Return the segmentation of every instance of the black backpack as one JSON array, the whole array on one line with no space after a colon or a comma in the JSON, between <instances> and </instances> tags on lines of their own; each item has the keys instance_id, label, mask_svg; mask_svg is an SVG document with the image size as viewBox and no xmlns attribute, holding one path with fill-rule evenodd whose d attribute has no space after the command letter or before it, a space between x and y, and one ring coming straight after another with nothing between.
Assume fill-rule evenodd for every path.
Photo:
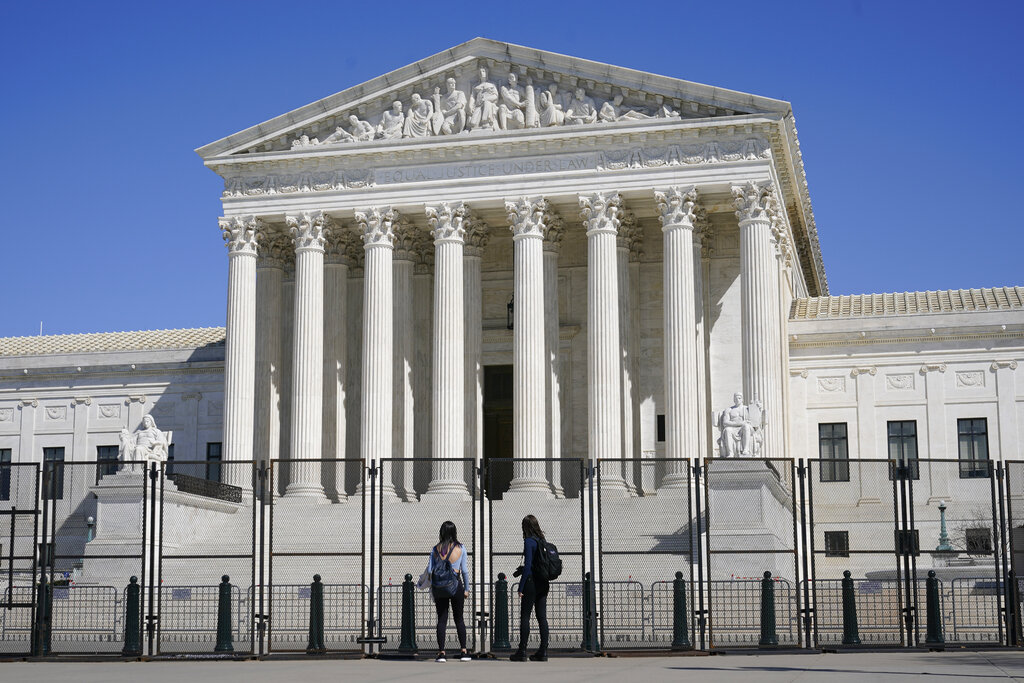
<instances>
[{"instance_id":1,"label":"black backpack","mask_svg":"<svg viewBox=\"0 0 1024 683\"><path fill-rule=\"evenodd\" d=\"M451 597L457 594L459 583L458 577L453 569L449 558L455 547L454 544L449 550L446 556L442 558L437 547L434 548L435 559L430 577L432 592L439 597Z\"/></svg>"},{"instance_id":2,"label":"black backpack","mask_svg":"<svg viewBox=\"0 0 1024 683\"><path fill-rule=\"evenodd\" d=\"M534 557L533 566L533 573L540 579L546 581L551 581L557 579L561 574L563 569L563 565L558 553L557 547L553 544L537 537L538 551Z\"/></svg>"}]
</instances>

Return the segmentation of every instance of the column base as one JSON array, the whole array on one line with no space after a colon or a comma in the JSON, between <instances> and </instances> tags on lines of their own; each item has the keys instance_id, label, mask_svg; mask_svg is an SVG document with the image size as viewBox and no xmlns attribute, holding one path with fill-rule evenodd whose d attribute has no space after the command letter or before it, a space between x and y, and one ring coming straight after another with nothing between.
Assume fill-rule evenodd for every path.
<instances>
[{"instance_id":1,"label":"column base","mask_svg":"<svg viewBox=\"0 0 1024 683\"><path fill-rule=\"evenodd\" d=\"M618 497L625 498L630 496L630 492L627 484L623 477L616 474L610 475L603 475L600 480L600 492L602 496L611 497Z\"/></svg>"},{"instance_id":2,"label":"column base","mask_svg":"<svg viewBox=\"0 0 1024 683\"><path fill-rule=\"evenodd\" d=\"M664 476L658 489L659 492L666 490L681 490L685 491L689 489L689 475L685 473L671 473Z\"/></svg>"},{"instance_id":3,"label":"column base","mask_svg":"<svg viewBox=\"0 0 1024 683\"><path fill-rule=\"evenodd\" d=\"M388 483L377 489L377 492L381 495L384 500L391 501L406 501L403 497L399 496L394 484ZM354 496L360 498L364 496L365 484L361 482L357 486ZM369 496L367 492L366 497L367 501L369 500Z\"/></svg>"},{"instance_id":4,"label":"column base","mask_svg":"<svg viewBox=\"0 0 1024 683\"><path fill-rule=\"evenodd\" d=\"M465 482L461 480L452 480L438 479L430 482L427 491L422 495L423 500L441 497L466 501L472 500Z\"/></svg>"},{"instance_id":5,"label":"column base","mask_svg":"<svg viewBox=\"0 0 1024 683\"><path fill-rule=\"evenodd\" d=\"M303 502L314 502L326 504L330 502L327 497L323 486L319 484L303 483L291 483L287 485L284 494L284 499L291 500L302 499Z\"/></svg>"},{"instance_id":6,"label":"column base","mask_svg":"<svg viewBox=\"0 0 1024 683\"><path fill-rule=\"evenodd\" d=\"M552 488L548 481L544 478L532 477L521 477L512 479L509 490L503 496L527 494L548 498L553 498Z\"/></svg>"}]
</instances>

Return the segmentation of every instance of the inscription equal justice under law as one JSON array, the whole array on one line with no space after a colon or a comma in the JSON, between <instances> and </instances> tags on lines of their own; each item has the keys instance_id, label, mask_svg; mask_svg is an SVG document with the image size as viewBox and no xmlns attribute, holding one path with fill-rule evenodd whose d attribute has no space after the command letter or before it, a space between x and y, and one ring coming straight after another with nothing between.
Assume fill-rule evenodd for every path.
<instances>
[{"instance_id":1,"label":"inscription equal justice under law","mask_svg":"<svg viewBox=\"0 0 1024 683\"><path fill-rule=\"evenodd\" d=\"M412 167L407 166L375 169L375 179L378 184L406 183L410 182L482 178L495 176L587 170L594 170L599 167L600 159L596 153L570 156L518 159L456 165L435 165Z\"/></svg>"}]
</instances>

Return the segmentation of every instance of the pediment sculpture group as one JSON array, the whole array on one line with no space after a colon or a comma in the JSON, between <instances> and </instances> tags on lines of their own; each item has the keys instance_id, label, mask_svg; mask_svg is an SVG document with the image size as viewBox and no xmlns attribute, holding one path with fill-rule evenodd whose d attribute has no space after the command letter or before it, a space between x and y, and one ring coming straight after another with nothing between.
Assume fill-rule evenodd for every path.
<instances>
[{"instance_id":1,"label":"pediment sculpture group","mask_svg":"<svg viewBox=\"0 0 1024 683\"><path fill-rule=\"evenodd\" d=\"M681 115L665 104L653 113L624 107L621 92L600 105L579 86L570 93L559 92L556 84L537 89L529 77L521 86L516 72L509 73L506 84L499 86L489 79L487 68L481 67L478 72L479 81L468 93L457 88L456 79L449 77L446 81L446 93L436 86L429 98L417 93L412 94L408 109L397 99L382 116L377 126L352 114L348 116L349 128L341 127L323 141L303 135L292 142L292 148L384 139L417 138L459 134L465 132L510 130L568 125L577 125L662 118L677 118Z\"/></svg>"}]
</instances>

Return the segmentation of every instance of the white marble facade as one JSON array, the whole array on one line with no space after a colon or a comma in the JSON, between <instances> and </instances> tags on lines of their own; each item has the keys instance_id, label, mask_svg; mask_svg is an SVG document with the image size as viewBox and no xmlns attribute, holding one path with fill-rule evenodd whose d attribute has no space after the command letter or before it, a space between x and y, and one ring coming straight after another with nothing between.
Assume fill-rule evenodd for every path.
<instances>
[{"instance_id":1,"label":"white marble facade","mask_svg":"<svg viewBox=\"0 0 1024 683\"><path fill-rule=\"evenodd\" d=\"M918 420L921 452L956 458L956 417L988 417L992 458L1022 457L1017 437L1024 420L1024 393L1017 363L1024 360L1024 312L1019 289L1004 290L999 301L885 309L878 315L829 294L790 104L481 39L477 39L197 149L206 166L224 178L222 229L229 275L226 342L182 339L180 347L154 346L127 336L104 350L86 342L62 351L57 341L0 340L0 449L10 448L13 461L40 461L43 446L66 445L66 460L94 460L97 445L117 445L117 434L152 411L162 429L173 430L176 460L204 457L206 443L223 443L224 460L303 459L315 461L290 467L279 494L341 502L360 485L355 468L317 466L316 459L423 459L388 471L388 492L406 501L430 494L465 496L465 469L430 458L484 457L483 367L512 364L515 389L512 490L558 496L567 481L557 465L527 462L544 458L697 458L717 455L710 415L730 405L735 391L765 406L762 457L816 457L818 422L847 422L851 458L885 458L885 421L895 414ZM671 467L646 483L632 466L608 464L601 481L622 495L671 488L683 480ZM508 303L514 294L514 327L507 329Z\"/></svg>"}]
</instances>

